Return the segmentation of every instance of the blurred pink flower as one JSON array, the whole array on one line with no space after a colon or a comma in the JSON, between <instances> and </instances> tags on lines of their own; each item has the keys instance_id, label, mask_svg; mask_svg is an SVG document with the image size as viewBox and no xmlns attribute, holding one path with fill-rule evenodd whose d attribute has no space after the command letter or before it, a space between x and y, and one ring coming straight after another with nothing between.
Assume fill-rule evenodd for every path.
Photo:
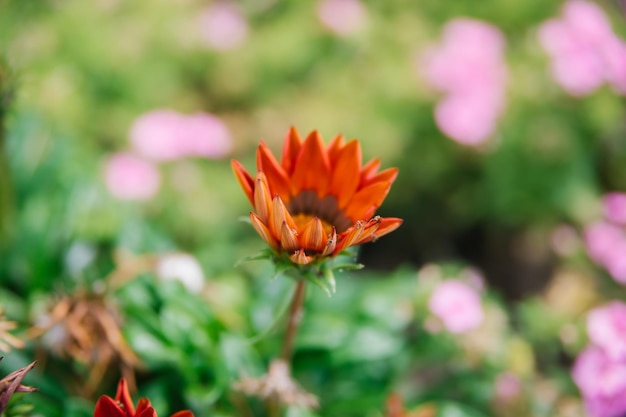
<instances>
[{"instance_id":1,"label":"blurred pink flower","mask_svg":"<svg viewBox=\"0 0 626 417\"><path fill-rule=\"evenodd\" d=\"M589 225L585 228L584 235L587 253L594 260L605 267L613 255L613 249L625 240L624 233L620 227L604 221L598 221Z\"/></svg>"},{"instance_id":2,"label":"blurred pink flower","mask_svg":"<svg viewBox=\"0 0 626 417\"><path fill-rule=\"evenodd\" d=\"M149 159L156 161L167 161L183 157L185 153L185 149L180 139L182 126L181 115L172 110L154 110L139 117L132 126L130 132L130 140L137 152Z\"/></svg>"},{"instance_id":3,"label":"blurred pink flower","mask_svg":"<svg viewBox=\"0 0 626 417\"><path fill-rule=\"evenodd\" d=\"M156 161L168 161L186 157L200 156L198 157L219 158L225 156L230 151L232 146L230 134L227 128L219 118L205 113L199 113L192 115L183 115L171 110L156 110L145 114L138 118L133 125L130 132L130 140L137 152L149 159Z\"/></svg>"},{"instance_id":4,"label":"blurred pink flower","mask_svg":"<svg viewBox=\"0 0 626 417\"><path fill-rule=\"evenodd\" d=\"M111 156L106 163L104 175L105 184L112 195L118 199L127 200L146 200L155 195L159 188L160 184L160 176L158 170L150 163L130 153L118 153Z\"/></svg>"},{"instance_id":5,"label":"blurred pink flower","mask_svg":"<svg viewBox=\"0 0 626 417\"><path fill-rule=\"evenodd\" d=\"M622 225L626 225L626 193L616 192L612 192L604 195L602 200L605 218L606 217L610 222Z\"/></svg>"},{"instance_id":6,"label":"blurred pink flower","mask_svg":"<svg viewBox=\"0 0 626 417\"><path fill-rule=\"evenodd\" d=\"M499 106L485 95L477 94L473 95L467 94L451 94L438 103L435 109L435 119L441 131L448 136L462 144L469 145L478 145L485 141L491 134L495 128L497 117L499 113Z\"/></svg>"},{"instance_id":7,"label":"blurred pink flower","mask_svg":"<svg viewBox=\"0 0 626 417\"><path fill-rule=\"evenodd\" d=\"M483 321L484 316L479 293L467 284L457 280L448 280L439 284L431 294L428 305L430 311L442 321L447 330L453 333L463 333L478 327Z\"/></svg>"},{"instance_id":8,"label":"blurred pink flower","mask_svg":"<svg viewBox=\"0 0 626 417\"><path fill-rule=\"evenodd\" d=\"M552 58L551 67L552 73L556 81L569 93L576 96L588 95L605 82L609 82L617 92L626 93L626 44L615 35L603 10L595 4L584 0L569 0L564 6L561 18L548 20L540 26L538 33L540 43Z\"/></svg>"},{"instance_id":9,"label":"blurred pink flower","mask_svg":"<svg viewBox=\"0 0 626 417\"><path fill-rule=\"evenodd\" d=\"M517 375L513 373L509 372L500 373L494 382L494 391L498 399L506 400L510 400L518 396L522 393L523 389L522 383Z\"/></svg>"},{"instance_id":10,"label":"blurred pink flower","mask_svg":"<svg viewBox=\"0 0 626 417\"><path fill-rule=\"evenodd\" d=\"M362 3L358 0L322 0L318 5L317 11L319 20L326 28L339 35L345 36L356 32L364 26L366 18L366 10Z\"/></svg>"},{"instance_id":11,"label":"blurred pink flower","mask_svg":"<svg viewBox=\"0 0 626 417\"><path fill-rule=\"evenodd\" d=\"M572 369L572 377L580 390L588 412L591 417L616 417L626 413L626 360L612 360L600 347L590 346L580 353Z\"/></svg>"},{"instance_id":12,"label":"blurred pink flower","mask_svg":"<svg viewBox=\"0 0 626 417\"><path fill-rule=\"evenodd\" d=\"M225 156L232 150L232 139L229 131L225 124L218 118L209 114L203 113L198 113L184 118L184 127L182 136L182 140L187 155L211 158L220 158Z\"/></svg>"},{"instance_id":13,"label":"blurred pink flower","mask_svg":"<svg viewBox=\"0 0 626 417\"><path fill-rule=\"evenodd\" d=\"M209 46L217 50L223 51L233 49L244 43L247 37L249 29L247 20L235 4L227 1L219 1L212 4L205 9L200 16L199 21L200 33Z\"/></svg>"},{"instance_id":14,"label":"blurred pink flower","mask_svg":"<svg viewBox=\"0 0 626 417\"><path fill-rule=\"evenodd\" d=\"M612 360L626 360L626 303L619 301L614 301L601 307L596 308L590 311L587 317L587 332L591 341L597 346L603 349Z\"/></svg>"},{"instance_id":15,"label":"blurred pink flower","mask_svg":"<svg viewBox=\"0 0 626 417\"><path fill-rule=\"evenodd\" d=\"M504 107L507 69L503 59L504 39L500 31L487 23L470 19L457 19L449 22L444 29L443 39L440 44L428 49L419 56L418 65L429 83L434 87L449 94L438 105L435 111L435 120L442 132L460 143L468 145L478 145L488 139L495 129L497 120Z\"/></svg>"}]
</instances>

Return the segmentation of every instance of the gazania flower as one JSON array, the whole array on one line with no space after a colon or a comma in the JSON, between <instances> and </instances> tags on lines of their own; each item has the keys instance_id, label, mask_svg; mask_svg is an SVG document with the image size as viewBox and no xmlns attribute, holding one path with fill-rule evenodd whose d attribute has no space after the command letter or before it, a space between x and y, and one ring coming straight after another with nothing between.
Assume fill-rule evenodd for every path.
<instances>
[{"instance_id":1,"label":"gazania flower","mask_svg":"<svg viewBox=\"0 0 626 417\"><path fill-rule=\"evenodd\" d=\"M98 400L95 408L94 417L157 417L157 413L151 405L150 400L146 398L141 398L138 403L136 410L133 404L126 381L122 378L119 382L116 395L114 399L105 395L101 396ZM193 413L187 410L175 413L170 417L194 417Z\"/></svg>"},{"instance_id":2,"label":"gazania flower","mask_svg":"<svg viewBox=\"0 0 626 417\"><path fill-rule=\"evenodd\" d=\"M402 223L401 219L375 217L375 212L382 203L397 175L397 168L390 168L378 173L380 162L377 158L362 166L360 144L356 139L346 143L340 134L326 147L317 131L311 132L303 143L296 129L291 128L285 141L280 164L265 144L261 142L257 152L257 175L253 178L237 160L231 161L234 173L255 210L250 215L252 225L265 241L279 254L286 254L293 263L303 265L337 255L346 248L374 240L396 229Z\"/></svg>"}]
</instances>

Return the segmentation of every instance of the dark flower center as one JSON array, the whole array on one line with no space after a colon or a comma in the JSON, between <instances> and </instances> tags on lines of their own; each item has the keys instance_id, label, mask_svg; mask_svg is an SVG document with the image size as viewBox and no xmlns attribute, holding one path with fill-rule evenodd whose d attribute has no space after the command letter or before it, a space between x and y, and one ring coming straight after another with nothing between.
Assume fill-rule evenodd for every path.
<instances>
[{"instance_id":1,"label":"dark flower center","mask_svg":"<svg viewBox=\"0 0 626 417\"><path fill-rule=\"evenodd\" d=\"M331 233L334 226L338 234L341 233L353 225L352 220L345 216L344 212L338 208L337 200L334 196L328 195L320 199L315 191L311 190L307 190L300 193L289 201L286 207L300 228L311 218L316 217L323 221L327 233Z\"/></svg>"}]
</instances>

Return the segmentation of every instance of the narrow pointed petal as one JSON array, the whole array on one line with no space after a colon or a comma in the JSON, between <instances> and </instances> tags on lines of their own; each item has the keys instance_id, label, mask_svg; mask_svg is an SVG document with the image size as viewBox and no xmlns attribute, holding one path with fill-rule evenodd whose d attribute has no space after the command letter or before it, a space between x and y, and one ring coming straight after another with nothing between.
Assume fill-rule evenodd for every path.
<instances>
[{"instance_id":1,"label":"narrow pointed petal","mask_svg":"<svg viewBox=\"0 0 626 417\"><path fill-rule=\"evenodd\" d=\"M95 407L94 413L94 417L127 417L126 413L120 409L117 402L111 398L103 395L98 400Z\"/></svg>"},{"instance_id":2,"label":"narrow pointed petal","mask_svg":"<svg viewBox=\"0 0 626 417\"><path fill-rule=\"evenodd\" d=\"M286 222L282 223L280 238L280 247L288 252L292 252L299 248L299 244L297 234L294 229L289 227Z\"/></svg>"},{"instance_id":3,"label":"narrow pointed petal","mask_svg":"<svg viewBox=\"0 0 626 417\"><path fill-rule=\"evenodd\" d=\"M292 217L289 213L280 196L276 195L273 199L271 209L269 214L268 225L272 235L276 237L280 237L281 235L282 224L286 222L288 226L292 229L296 229L296 224Z\"/></svg>"},{"instance_id":4,"label":"narrow pointed petal","mask_svg":"<svg viewBox=\"0 0 626 417\"><path fill-rule=\"evenodd\" d=\"M327 148L327 152L329 159L332 168L335 164L340 152L344 146L344 138L341 134L336 136Z\"/></svg>"},{"instance_id":5,"label":"narrow pointed petal","mask_svg":"<svg viewBox=\"0 0 626 417\"><path fill-rule=\"evenodd\" d=\"M396 230L403 222L403 220L399 218L382 218L379 226L372 240L375 240L382 236L383 236Z\"/></svg>"},{"instance_id":6,"label":"narrow pointed petal","mask_svg":"<svg viewBox=\"0 0 626 417\"><path fill-rule=\"evenodd\" d=\"M371 177L361 184L362 189L363 188L368 185L372 184L376 182L387 182L391 185L397 177L398 173L398 168L389 168Z\"/></svg>"},{"instance_id":7,"label":"narrow pointed petal","mask_svg":"<svg viewBox=\"0 0 626 417\"><path fill-rule=\"evenodd\" d=\"M380 216L376 216L368 221L365 226L358 238L352 245L359 245L371 241L375 236L375 234L379 227L381 223L382 219Z\"/></svg>"},{"instance_id":8,"label":"narrow pointed petal","mask_svg":"<svg viewBox=\"0 0 626 417\"><path fill-rule=\"evenodd\" d=\"M358 191L353 197L346 208L345 211L346 216L352 219L360 219L367 218L366 213L370 211L372 207L379 208L390 190L391 183L385 182L375 182Z\"/></svg>"},{"instance_id":9,"label":"narrow pointed petal","mask_svg":"<svg viewBox=\"0 0 626 417\"><path fill-rule=\"evenodd\" d=\"M254 206L254 180L250 175L245 169L242 164L237 161L233 159L231 162L231 166L235 175L243 190L253 206Z\"/></svg>"},{"instance_id":10,"label":"narrow pointed petal","mask_svg":"<svg viewBox=\"0 0 626 417\"><path fill-rule=\"evenodd\" d=\"M322 256L326 256L332 254L336 247L337 241L337 233L335 228L333 226L333 229L331 235L330 235L325 248L323 252L322 251Z\"/></svg>"},{"instance_id":11,"label":"narrow pointed petal","mask_svg":"<svg viewBox=\"0 0 626 417\"><path fill-rule=\"evenodd\" d=\"M322 139L317 131L313 131L307 138L302 147L298 156L291 180L291 191L292 195L298 195L301 191L308 190L314 190L320 198L324 196L327 190L330 171L330 164L324 146Z\"/></svg>"},{"instance_id":12,"label":"narrow pointed petal","mask_svg":"<svg viewBox=\"0 0 626 417\"><path fill-rule=\"evenodd\" d=\"M257 213L263 222L267 222L271 208L272 201L267 180L263 172L259 171L257 174L255 181L254 196L254 207Z\"/></svg>"},{"instance_id":13,"label":"narrow pointed petal","mask_svg":"<svg viewBox=\"0 0 626 417\"><path fill-rule=\"evenodd\" d=\"M298 264L305 265L311 262L313 258L311 256L307 256L304 249L300 249L290 256L291 261Z\"/></svg>"},{"instance_id":14,"label":"narrow pointed petal","mask_svg":"<svg viewBox=\"0 0 626 417\"><path fill-rule=\"evenodd\" d=\"M365 224L361 221L357 221L354 226L353 226L338 236L338 241L334 251L333 252L334 255L338 254L356 242L364 228Z\"/></svg>"},{"instance_id":15,"label":"narrow pointed petal","mask_svg":"<svg viewBox=\"0 0 626 417\"><path fill-rule=\"evenodd\" d=\"M277 240L272 235L270 231L260 218L256 213L250 212L250 219L253 226L257 232L273 249L278 250L279 246Z\"/></svg>"},{"instance_id":16,"label":"narrow pointed petal","mask_svg":"<svg viewBox=\"0 0 626 417\"><path fill-rule=\"evenodd\" d=\"M280 195L284 202L288 202L290 197L289 186L289 181L283 168L275 158L267 146L262 142L257 149L257 168L265 173L269 185L270 195Z\"/></svg>"},{"instance_id":17,"label":"narrow pointed petal","mask_svg":"<svg viewBox=\"0 0 626 417\"><path fill-rule=\"evenodd\" d=\"M328 238L326 233L324 230L322 222L319 218L315 217L306 223L301 231L299 239L301 246L307 249L318 251L322 251L324 248Z\"/></svg>"},{"instance_id":18,"label":"narrow pointed petal","mask_svg":"<svg viewBox=\"0 0 626 417\"><path fill-rule=\"evenodd\" d=\"M135 416L136 417L157 417L156 413L151 404L150 400L146 398L140 398L138 402L137 410Z\"/></svg>"},{"instance_id":19,"label":"narrow pointed petal","mask_svg":"<svg viewBox=\"0 0 626 417\"><path fill-rule=\"evenodd\" d=\"M376 158L371 160L367 163L361 168L360 177L360 184L368 183L366 182L377 173L381 163L380 159Z\"/></svg>"},{"instance_id":20,"label":"narrow pointed petal","mask_svg":"<svg viewBox=\"0 0 626 417\"><path fill-rule=\"evenodd\" d=\"M358 141L354 140L343 147L339 153L332 173L328 192L336 197L339 209L345 208L347 204L353 196L356 191L360 181L359 172L359 168L361 164L361 149Z\"/></svg>"},{"instance_id":21,"label":"narrow pointed petal","mask_svg":"<svg viewBox=\"0 0 626 417\"><path fill-rule=\"evenodd\" d=\"M299 134L297 130L292 126L289 131L287 135L283 149L281 163L284 169L285 173L290 177L295 168L296 159L300 152L302 145L302 141Z\"/></svg>"},{"instance_id":22,"label":"narrow pointed petal","mask_svg":"<svg viewBox=\"0 0 626 417\"><path fill-rule=\"evenodd\" d=\"M135 412L135 408L131 396L130 396L128 384L124 378L121 378L118 384L117 390L115 398L118 402L122 404L123 408L132 416Z\"/></svg>"}]
</instances>

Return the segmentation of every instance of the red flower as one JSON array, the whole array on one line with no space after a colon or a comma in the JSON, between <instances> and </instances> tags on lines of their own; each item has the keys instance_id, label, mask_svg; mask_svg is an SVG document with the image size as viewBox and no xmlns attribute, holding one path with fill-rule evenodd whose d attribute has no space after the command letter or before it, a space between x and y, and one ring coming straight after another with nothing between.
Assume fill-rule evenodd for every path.
<instances>
[{"instance_id":1,"label":"red flower","mask_svg":"<svg viewBox=\"0 0 626 417\"><path fill-rule=\"evenodd\" d=\"M151 405L150 400L146 398L139 399L136 410L133 404L126 381L122 378L119 382L115 399L105 395L101 396L98 400L95 408L94 417L157 417L157 413ZM175 413L170 417L194 417L193 413L187 410Z\"/></svg>"},{"instance_id":2,"label":"red flower","mask_svg":"<svg viewBox=\"0 0 626 417\"><path fill-rule=\"evenodd\" d=\"M326 148L317 130L311 132L303 143L296 129L291 127L284 145L280 164L265 144L261 142L257 152L257 173L254 179L237 160L233 160L232 165L235 175L255 210L250 215L252 224L261 237L278 253L286 253L294 264L305 264L327 257L335 256L348 247L371 241L396 229L403 221L397 218L382 218L374 214L385 198L398 172L397 168L390 168L377 173L381 161L375 159L362 166L360 144L356 139L344 144L344 137L339 135Z\"/></svg>"}]
</instances>

